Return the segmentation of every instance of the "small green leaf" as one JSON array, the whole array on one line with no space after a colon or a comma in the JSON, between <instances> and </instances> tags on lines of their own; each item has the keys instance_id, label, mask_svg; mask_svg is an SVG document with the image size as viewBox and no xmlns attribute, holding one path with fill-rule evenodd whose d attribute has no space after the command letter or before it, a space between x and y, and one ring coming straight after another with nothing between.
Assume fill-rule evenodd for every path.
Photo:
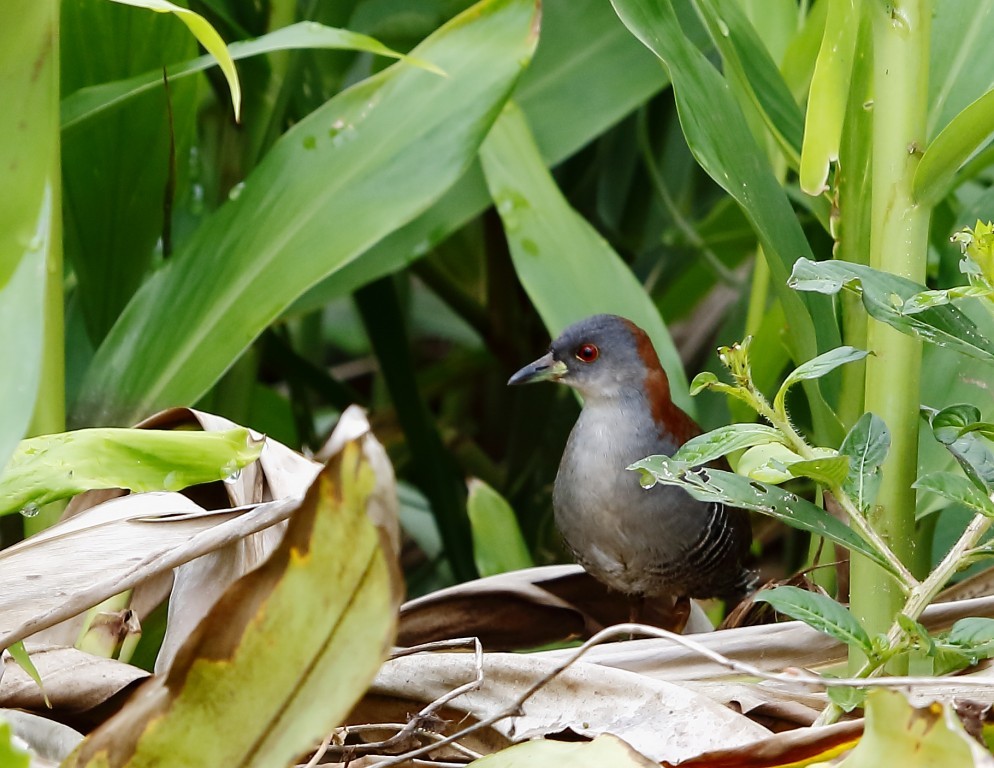
<instances>
[{"instance_id":1,"label":"small green leaf","mask_svg":"<svg viewBox=\"0 0 994 768\"><path fill-rule=\"evenodd\" d=\"M690 394L694 396L707 389L721 387L719 386L728 387L728 384L723 384L713 372L707 371L702 371L694 377L690 385Z\"/></svg>"},{"instance_id":2,"label":"small green leaf","mask_svg":"<svg viewBox=\"0 0 994 768\"><path fill-rule=\"evenodd\" d=\"M864 359L870 353L850 346L841 346L804 363L787 376L774 399L774 406L779 413L784 413L784 401L787 393L791 386L801 381L820 378L844 364Z\"/></svg>"},{"instance_id":3,"label":"small green leaf","mask_svg":"<svg viewBox=\"0 0 994 768\"><path fill-rule=\"evenodd\" d=\"M969 617L958 620L954 623L946 639L950 644L955 645L967 650L979 659L985 659L994 656L994 619L981 617Z\"/></svg>"},{"instance_id":4,"label":"small green leaf","mask_svg":"<svg viewBox=\"0 0 994 768\"><path fill-rule=\"evenodd\" d=\"M796 477L808 477L823 485L830 487L842 486L848 476L850 467L850 457L846 455L827 455L821 457L797 462L788 466L789 472Z\"/></svg>"},{"instance_id":5,"label":"small green leaf","mask_svg":"<svg viewBox=\"0 0 994 768\"><path fill-rule=\"evenodd\" d=\"M987 424L979 421L982 413L975 406L964 404L959 404L937 411L926 408L922 409L932 428L935 438L947 448L957 461L970 481L984 494L994 493L994 455L983 437ZM975 431L971 429L975 424L979 428Z\"/></svg>"},{"instance_id":6,"label":"small green leaf","mask_svg":"<svg viewBox=\"0 0 994 768\"><path fill-rule=\"evenodd\" d=\"M890 434L883 420L871 413L865 413L850 430L840 447L840 454L850 457L849 473L843 485L843 489L856 503L860 509L865 509L874 502L879 485L880 476L879 468L885 459L890 446Z\"/></svg>"},{"instance_id":7,"label":"small green leaf","mask_svg":"<svg viewBox=\"0 0 994 768\"><path fill-rule=\"evenodd\" d=\"M863 706L865 702L867 693L865 689L851 687L849 686L829 686L826 690L827 696L834 704L847 713L851 712Z\"/></svg>"},{"instance_id":8,"label":"small green leaf","mask_svg":"<svg viewBox=\"0 0 994 768\"><path fill-rule=\"evenodd\" d=\"M845 607L825 595L790 586L780 586L773 589L761 591L753 597L755 601L768 603L778 612L804 622L813 628L826 634L844 643L848 646L857 648L870 657L873 652L873 645L864 628Z\"/></svg>"},{"instance_id":9,"label":"small green leaf","mask_svg":"<svg viewBox=\"0 0 994 768\"><path fill-rule=\"evenodd\" d=\"M41 677L37 669L26 650L22 640L11 645L6 649L21 669L36 683L41 691L44 700L47 707L51 710L52 706L44 687ZM7 764L0 762L0 766Z\"/></svg>"},{"instance_id":10,"label":"small green leaf","mask_svg":"<svg viewBox=\"0 0 994 768\"><path fill-rule=\"evenodd\" d=\"M736 468L738 473L751 479L773 484L779 484L794 478L788 468L795 463L803 461L802 457L781 443L767 443L749 448L740 458Z\"/></svg>"},{"instance_id":11,"label":"small green leaf","mask_svg":"<svg viewBox=\"0 0 994 768\"><path fill-rule=\"evenodd\" d=\"M479 479L470 479L467 506L472 532L474 560L481 576L488 576L529 567L534 564L520 531L514 511L504 498L491 487Z\"/></svg>"},{"instance_id":12,"label":"small green leaf","mask_svg":"<svg viewBox=\"0 0 994 768\"><path fill-rule=\"evenodd\" d=\"M193 485L236 477L240 469L258 458L264 441L255 439L247 429L239 428L226 431L204 432L106 428L81 430L37 437L22 441L0 476L0 515L18 511L30 516L42 505L88 490L110 488L123 488L138 492L167 490L174 491Z\"/></svg>"},{"instance_id":13,"label":"small green leaf","mask_svg":"<svg viewBox=\"0 0 994 768\"><path fill-rule=\"evenodd\" d=\"M935 640L929 633L927 629L920 623L902 613L897 613L896 620L898 624L910 638L917 639L919 646L927 655L931 656L935 654L937 646Z\"/></svg>"},{"instance_id":14,"label":"small green leaf","mask_svg":"<svg viewBox=\"0 0 994 768\"><path fill-rule=\"evenodd\" d=\"M945 472L934 472L921 477L912 486L918 489L927 490L951 501L962 504L976 511L988 516L994 517L994 502L986 495L972 482L962 475Z\"/></svg>"},{"instance_id":15,"label":"small green leaf","mask_svg":"<svg viewBox=\"0 0 994 768\"><path fill-rule=\"evenodd\" d=\"M774 443L785 444L785 439L778 430L765 425L749 423L737 423L724 426L693 438L679 448L672 458L696 466L704 465L735 451L750 447Z\"/></svg>"},{"instance_id":16,"label":"small green leaf","mask_svg":"<svg viewBox=\"0 0 994 768\"><path fill-rule=\"evenodd\" d=\"M203 47L216 58L228 84L231 96L234 115L237 122L240 118L241 90L237 73L232 59L223 40L211 24L202 16L186 8L181 7L165 0L113 0L118 3L146 9L161 13L173 13L185 24Z\"/></svg>"}]
</instances>

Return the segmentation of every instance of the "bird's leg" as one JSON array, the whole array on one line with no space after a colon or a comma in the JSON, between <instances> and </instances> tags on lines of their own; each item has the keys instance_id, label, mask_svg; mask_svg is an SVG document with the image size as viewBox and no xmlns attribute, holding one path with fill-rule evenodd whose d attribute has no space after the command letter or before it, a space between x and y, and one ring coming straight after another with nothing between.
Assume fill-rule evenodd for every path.
<instances>
[{"instance_id":1,"label":"bird's leg","mask_svg":"<svg viewBox=\"0 0 994 768\"><path fill-rule=\"evenodd\" d=\"M629 623L641 623L642 614L645 601L645 596L640 594L629 596ZM631 634L628 639L634 639Z\"/></svg>"}]
</instances>

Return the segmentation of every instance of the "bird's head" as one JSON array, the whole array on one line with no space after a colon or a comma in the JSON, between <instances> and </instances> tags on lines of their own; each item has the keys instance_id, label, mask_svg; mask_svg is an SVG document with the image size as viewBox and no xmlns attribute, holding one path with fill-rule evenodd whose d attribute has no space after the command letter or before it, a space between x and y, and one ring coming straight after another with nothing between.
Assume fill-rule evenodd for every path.
<instances>
[{"instance_id":1,"label":"bird's head","mask_svg":"<svg viewBox=\"0 0 994 768\"><path fill-rule=\"evenodd\" d=\"M587 402L592 399L611 399L635 388L642 388L649 399L660 398L669 401L669 388L667 380L651 342L645 332L629 320L615 315L602 314L589 317L566 328L552 343L546 354L515 373L508 382L509 386L543 381L555 381L576 388Z\"/></svg>"}]
</instances>

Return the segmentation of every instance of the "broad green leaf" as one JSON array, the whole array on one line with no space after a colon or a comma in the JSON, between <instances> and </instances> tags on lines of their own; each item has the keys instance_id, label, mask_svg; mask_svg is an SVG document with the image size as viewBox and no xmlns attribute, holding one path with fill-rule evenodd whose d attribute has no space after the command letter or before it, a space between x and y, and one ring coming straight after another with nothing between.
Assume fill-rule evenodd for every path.
<instances>
[{"instance_id":1,"label":"broad green leaf","mask_svg":"<svg viewBox=\"0 0 994 768\"><path fill-rule=\"evenodd\" d=\"M828 9L823 39L816 63L808 97L800 169L800 187L810 195L819 195L825 191L830 165L839 159L843 125L850 96L850 80L852 73L856 39L859 28L862 0L826 0Z\"/></svg>"},{"instance_id":2,"label":"broad green leaf","mask_svg":"<svg viewBox=\"0 0 994 768\"><path fill-rule=\"evenodd\" d=\"M13 732L11 726L0 717L0 764L6 768L30 768L32 763L32 759L29 753L23 751L13 744Z\"/></svg>"},{"instance_id":3,"label":"broad green leaf","mask_svg":"<svg viewBox=\"0 0 994 768\"><path fill-rule=\"evenodd\" d=\"M244 428L214 432L168 431L111 428L86 430L35 437L22 441L0 476L0 515L18 511L26 515L34 515L40 506L92 489L125 488L136 492L162 490L175 491L192 485L237 477L239 470L259 457L263 442L256 439Z\"/></svg>"},{"instance_id":4,"label":"broad green leaf","mask_svg":"<svg viewBox=\"0 0 994 768\"><path fill-rule=\"evenodd\" d=\"M979 333L975 324L962 312L950 304L910 313L903 312L904 303L926 288L898 275L881 272L863 265L837 261L814 262L802 257L795 265L788 284L799 291L835 294L844 289L860 295L867 311L872 317L901 331L938 345L958 350L973 357L989 361L994 360L994 342Z\"/></svg>"},{"instance_id":5,"label":"broad green leaf","mask_svg":"<svg viewBox=\"0 0 994 768\"><path fill-rule=\"evenodd\" d=\"M467 508L472 531L474 557L479 575L484 577L530 567L534 564L520 530L513 510L505 499L490 486L478 479L470 480Z\"/></svg>"},{"instance_id":6,"label":"broad green leaf","mask_svg":"<svg viewBox=\"0 0 994 768\"><path fill-rule=\"evenodd\" d=\"M725 81L701 52L688 41L674 11L671 0L612 0L612 4L625 25L665 63L673 83L678 113L688 143L694 156L708 174L740 204L757 233L786 314L790 319L787 333L788 345L795 360L807 360L838 345L838 329L828 303L806 299L800 301L783 287L795 260L812 252L787 198L751 133ZM817 429L824 433L835 432L827 410L819 396L818 386L812 383L807 389Z\"/></svg>"},{"instance_id":7,"label":"broad green leaf","mask_svg":"<svg viewBox=\"0 0 994 768\"><path fill-rule=\"evenodd\" d=\"M800 461L788 465L788 471L795 477L808 477L829 488L842 486L849 474L850 466L850 457L846 455L828 455Z\"/></svg>"},{"instance_id":8,"label":"broad green leaf","mask_svg":"<svg viewBox=\"0 0 994 768\"><path fill-rule=\"evenodd\" d=\"M880 482L880 467L886 456L890 446L890 434L883 420L871 413L865 413L850 430L839 449L840 454L850 457L849 474L843 485L843 489L853 500L859 509L865 509L874 502Z\"/></svg>"},{"instance_id":9,"label":"broad green leaf","mask_svg":"<svg viewBox=\"0 0 994 768\"><path fill-rule=\"evenodd\" d=\"M869 544L846 525L821 508L791 492L728 472L712 469L690 470L686 464L657 455L635 463L632 467L643 473L642 484L647 485L658 482L683 488L696 499L709 502L715 501L767 514L793 527L822 536L855 552L864 555L891 572L888 562Z\"/></svg>"},{"instance_id":10,"label":"broad green leaf","mask_svg":"<svg viewBox=\"0 0 994 768\"><path fill-rule=\"evenodd\" d=\"M553 338L571 323L596 313L622 314L648 333L670 378L673 400L687 411L691 406L678 352L654 304L632 272L597 231L568 204L543 163L522 112L511 103L504 110L481 149L481 159L492 198L501 217L518 277Z\"/></svg>"},{"instance_id":11,"label":"broad green leaf","mask_svg":"<svg viewBox=\"0 0 994 768\"><path fill-rule=\"evenodd\" d=\"M75 407L76 421L127 423L163 404L192 403L208 389L256 336L310 286L362 254L371 245L426 208L462 174L529 57L536 41L536 5L529 0L487 0L451 21L411 53L446 70L447 78L400 63L338 95L285 133L226 204L208 218L182 248L135 295L95 355Z\"/></svg>"},{"instance_id":12,"label":"broad green leaf","mask_svg":"<svg viewBox=\"0 0 994 768\"><path fill-rule=\"evenodd\" d=\"M53 273L61 275L61 245L57 236L59 187L57 134L53 130L58 90L57 33L58 6L53 2L17 0L7 4L3 12L18 22L5 24L0 31L0 90L4 95L4 108L0 117L0 167L4 168L0 194L0 357L10 363L7 374L0 378L0 464L4 464L28 428L35 405L40 376L43 343L45 279L49 258Z\"/></svg>"},{"instance_id":13,"label":"broad green leaf","mask_svg":"<svg viewBox=\"0 0 994 768\"><path fill-rule=\"evenodd\" d=\"M223 40L211 24L203 17L195 12L164 0L112 0L118 3L146 9L159 13L172 13L183 22L198 41L217 61L227 82L231 97L234 115L237 122L240 116L241 91L236 69Z\"/></svg>"},{"instance_id":14,"label":"broad green leaf","mask_svg":"<svg viewBox=\"0 0 994 768\"><path fill-rule=\"evenodd\" d=\"M989 762L990 754L966 732L951 704L932 704L921 708L911 707L903 693L876 688L868 693L865 708L865 726L862 738L851 752L835 764L838 768L879 768L883 766L900 766L904 768L965 768L984 765Z\"/></svg>"},{"instance_id":15,"label":"broad green leaf","mask_svg":"<svg viewBox=\"0 0 994 768\"><path fill-rule=\"evenodd\" d=\"M768 603L778 612L804 622L810 626L851 647L856 647L868 655L872 654L873 650L871 641L865 629L846 608L828 596L791 586L779 586L769 590L762 590L753 597L755 601Z\"/></svg>"},{"instance_id":16,"label":"broad green leaf","mask_svg":"<svg viewBox=\"0 0 994 768\"><path fill-rule=\"evenodd\" d=\"M545 0L542 5L541 37L533 61L514 90L515 101L524 112L546 164L552 166L569 157L667 85L668 79L655 57L636 41L604 0ZM318 309L330 299L346 295L370 281L399 270L430 251L492 203L479 165L475 165L429 210L388 237L303 296L290 308L293 313Z\"/></svg>"},{"instance_id":17,"label":"broad green leaf","mask_svg":"<svg viewBox=\"0 0 994 768\"><path fill-rule=\"evenodd\" d=\"M737 79L758 114L794 168L799 164L804 126L804 118L784 79L749 19L735 0L697 0L717 49L721 52L726 74L731 74Z\"/></svg>"},{"instance_id":18,"label":"broad green leaf","mask_svg":"<svg viewBox=\"0 0 994 768\"><path fill-rule=\"evenodd\" d=\"M801 381L819 378L845 364L863 359L870 353L850 346L841 346L814 358L800 365L786 377L777 394L774 401L774 406L779 412L783 412L785 397L790 387Z\"/></svg>"},{"instance_id":19,"label":"broad green leaf","mask_svg":"<svg viewBox=\"0 0 994 768\"><path fill-rule=\"evenodd\" d=\"M735 451L754 446L775 443L785 444L785 440L779 431L766 425L750 423L737 423L724 426L693 438L680 447L672 458L696 466L706 464Z\"/></svg>"},{"instance_id":20,"label":"broad green leaf","mask_svg":"<svg viewBox=\"0 0 994 768\"><path fill-rule=\"evenodd\" d=\"M602 768L606 766L613 768L652 768L658 764L637 752L625 742L610 734L604 734L589 742L566 743L561 741L537 739L517 744L468 764L474 768L522 768L526 766L542 766L546 768Z\"/></svg>"},{"instance_id":21,"label":"broad green leaf","mask_svg":"<svg viewBox=\"0 0 994 768\"><path fill-rule=\"evenodd\" d=\"M368 687L387 654L394 637L399 588L378 534L366 513L375 480L356 443L350 443L315 479L276 552L259 568L233 583L182 646L169 670L142 689L127 705L90 735L65 763L66 767L107 766L108 752L114 755L113 765L135 767L159 763L166 754L172 765L240 768L286 766L341 722Z\"/></svg>"},{"instance_id":22,"label":"broad green leaf","mask_svg":"<svg viewBox=\"0 0 994 768\"><path fill-rule=\"evenodd\" d=\"M236 61L254 56L281 51L316 48L357 50L404 60L410 64L443 74L432 64L405 56L389 48L371 37L346 30L329 27L313 22L298 22L252 40L231 43L227 48L231 59ZM157 70L122 80L81 88L61 101L61 128L65 132L106 110L148 91L162 87L163 73ZM204 55L186 62L166 67L166 73L171 85L191 75L208 69L220 63L211 55Z\"/></svg>"},{"instance_id":23,"label":"broad green leaf","mask_svg":"<svg viewBox=\"0 0 994 768\"><path fill-rule=\"evenodd\" d=\"M966 477L962 475L945 472L933 472L921 477L914 483L914 487L919 489L928 490L951 501L965 505L976 511L986 515L994 517L994 502Z\"/></svg>"}]
</instances>

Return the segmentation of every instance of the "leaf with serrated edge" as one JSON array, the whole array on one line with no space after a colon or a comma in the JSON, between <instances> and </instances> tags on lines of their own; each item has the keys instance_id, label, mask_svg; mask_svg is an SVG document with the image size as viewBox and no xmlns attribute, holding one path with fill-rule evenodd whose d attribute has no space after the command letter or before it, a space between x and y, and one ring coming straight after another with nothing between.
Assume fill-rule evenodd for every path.
<instances>
[{"instance_id":1,"label":"leaf with serrated edge","mask_svg":"<svg viewBox=\"0 0 994 768\"><path fill-rule=\"evenodd\" d=\"M814 628L852 647L857 647L868 655L872 653L872 644L866 631L845 607L827 596L790 586L780 586L770 590L764 590L753 597L755 601L768 603L778 612L802 621Z\"/></svg>"},{"instance_id":2,"label":"leaf with serrated edge","mask_svg":"<svg viewBox=\"0 0 994 768\"><path fill-rule=\"evenodd\" d=\"M168 754L173 764L187 766L263 767L286 765L341 721L368 686L388 651L394 632L399 583L386 557L381 537L367 516L366 506L375 481L356 444L351 442L317 477L292 519L281 546L263 566L231 585L182 647L168 673L145 684L124 708L90 735L65 766L148 765Z\"/></svg>"}]
</instances>

